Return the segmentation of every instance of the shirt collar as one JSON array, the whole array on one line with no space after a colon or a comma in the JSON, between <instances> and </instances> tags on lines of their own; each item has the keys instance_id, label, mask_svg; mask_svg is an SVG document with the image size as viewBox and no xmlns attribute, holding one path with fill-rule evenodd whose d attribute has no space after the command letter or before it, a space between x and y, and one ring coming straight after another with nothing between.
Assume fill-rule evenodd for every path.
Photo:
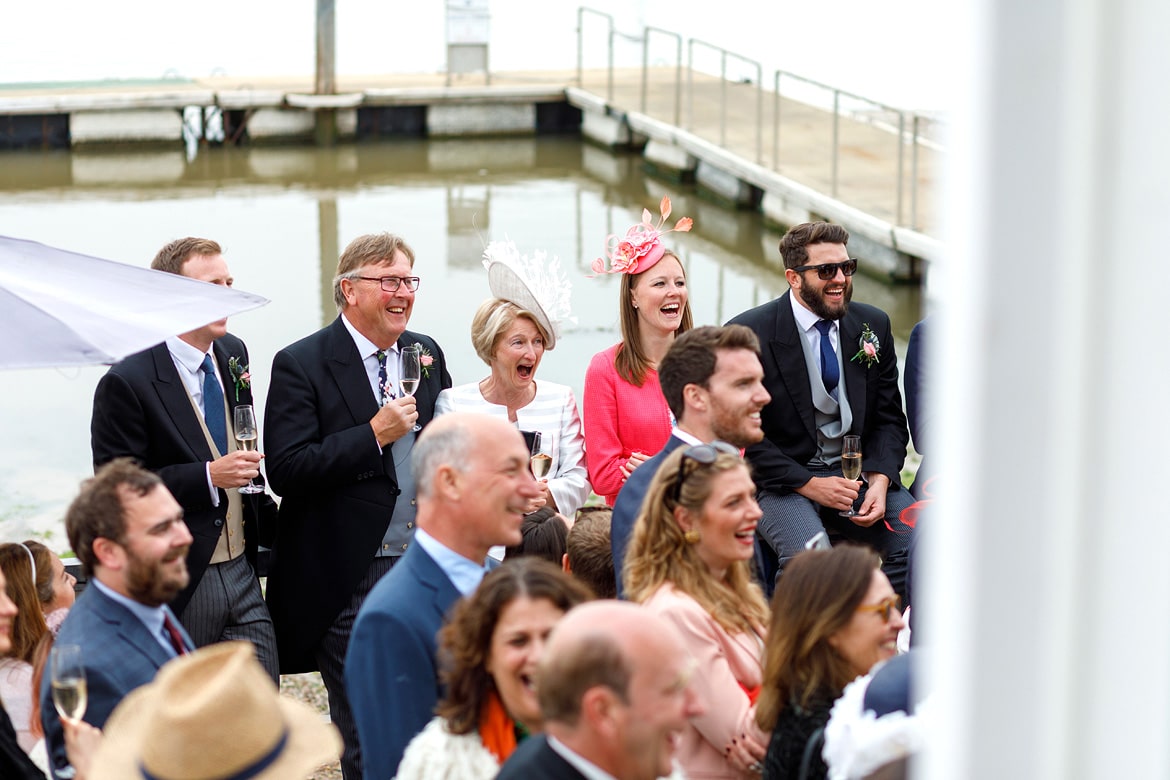
<instances>
[{"instance_id":1,"label":"shirt collar","mask_svg":"<svg viewBox=\"0 0 1170 780\"><path fill-rule=\"evenodd\" d=\"M196 374L201 368L205 355L212 352L204 353L175 335L166 339L165 344L173 358L192 374ZM213 365L215 360L213 355Z\"/></svg>"},{"instance_id":2,"label":"shirt collar","mask_svg":"<svg viewBox=\"0 0 1170 780\"><path fill-rule=\"evenodd\" d=\"M796 290L791 290L790 296L790 301L796 322L801 331L807 332L812 330L821 319L814 313L802 305L797 299L798 294ZM838 327L838 321L834 320L830 320L832 326L830 332Z\"/></svg>"},{"instance_id":3,"label":"shirt collar","mask_svg":"<svg viewBox=\"0 0 1170 780\"><path fill-rule=\"evenodd\" d=\"M707 443L702 441L697 437L683 430L679 427L677 427L672 431L672 435L684 442L685 444L693 446Z\"/></svg>"},{"instance_id":4,"label":"shirt collar","mask_svg":"<svg viewBox=\"0 0 1170 780\"><path fill-rule=\"evenodd\" d=\"M551 735L547 735L549 747L571 765L588 780L616 780L613 776L587 759L573 751L560 741Z\"/></svg>"},{"instance_id":5,"label":"shirt collar","mask_svg":"<svg viewBox=\"0 0 1170 780\"><path fill-rule=\"evenodd\" d=\"M96 586L101 592L112 600L123 606L135 615L147 628L153 636L158 636L163 629L165 617L165 606L152 607L145 605L117 592L94 577L90 584Z\"/></svg>"},{"instance_id":6,"label":"shirt collar","mask_svg":"<svg viewBox=\"0 0 1170 780\"><path fill-rule=\"evenodd\" d=\"M466 558L447 547L421 528L416 528L413 539L431 557L461 594L468 597L474 592L487 572L486 561L476 562Z\"/></svg>"},{"instance_id":7,"label":"shirt collar","mask_svg":"<svg viewBox=\"0 0 1170 780\"><path fill-rule=\"evenodd\" d=\"M380 351L380 348L358 331L343 313L341 317L344 326L352 338L360 356L364 360ZM397 342L384 351L392 352L397 356L398 350L398 346Z\"/></svg>"}]
</instances>

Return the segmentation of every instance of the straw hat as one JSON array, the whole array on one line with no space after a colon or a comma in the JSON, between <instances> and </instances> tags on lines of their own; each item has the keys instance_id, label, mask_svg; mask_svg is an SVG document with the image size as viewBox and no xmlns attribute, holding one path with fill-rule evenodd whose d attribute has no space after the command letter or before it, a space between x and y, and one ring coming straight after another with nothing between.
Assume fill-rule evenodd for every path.
<instances>
[{"instance_id":1,"label":"straw hat","mask_svg":"<svg viewBox=\"0 0 1170 780\"><path fill-rule=\"evenodd\" d=\"M169 662L159 670L154 681L130 693L116 708L104 727L105 735L90 772L92 780L123 780L152 777L164 780L232 780L243 777L265 780L304 777L341 754L342 742L337 730L306 704L280 696L255 657L251 642L236 641L215 644Z\"/></svg>"},{"instance_id":2,"label":"straw hat","mask_svg":"<svg viewBox=\"0 0 1170 780\"><path fill-rule=\"evenodd\" d=\"M559 262L555 257L546 263L546 253L538 250L531 256L521 255L511 240L490 242L483 253L483 263L488 273L489 288L495 298L510 302L533 315L548 338L544 348L552 350L559 335L561 322L569 317L571 284L560 272Z\"/></svg>"}]
</instances>

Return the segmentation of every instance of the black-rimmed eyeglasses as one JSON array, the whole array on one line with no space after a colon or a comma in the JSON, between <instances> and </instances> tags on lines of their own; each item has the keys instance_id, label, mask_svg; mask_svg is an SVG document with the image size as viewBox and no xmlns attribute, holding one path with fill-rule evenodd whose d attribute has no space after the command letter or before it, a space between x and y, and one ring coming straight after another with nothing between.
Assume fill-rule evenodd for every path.
<instances>
[{"instance_id":1,"label":"black-rimmed eyeglasses","mask_svg":"<svg viewBox=\"0 0 1170 780\"><path fill-rule=\"evenodd\" d=\"M733 455L739 458L740 454L739 449L723 441L715 441L708 444L693 445L684 450L679 463L679 467L671 497L674 502L678 503L683 485L689 475L686 470L687 461L692 461L700 465L710 465L714 463L720 453Z\"/></svg>"},{"instance_id":2,"label":"black-rimmed eyeglasses","mask_svg":"<svg viewBox=\"0 0 1170 780\"><path fill-rule=\"evenodd\" d=\"M395 292L399 290L400 286L405 285L408 290L413 292L417 290L420 282L420 277L399 277L393 276L375 277L357 276L353 278L374 282L379 282L382 290L388 292Z\"/></svg>"},{"instance_id":3,"label":"black-rimmed eyeglasses","mask_svg":"<svg viewBox=\"0 0 1170 780\"><path fill-rule=\"evenodd\" d=\"M847 277L854 275L857 269L858 263L858 259L851 258L846 261L838 263L833 263L818 265L805 265L794 267L792 270L800 272L815 270L818 276L821 280L830 280L836 277L838 271L840 271Z\"/></svg>"}]
</instances>

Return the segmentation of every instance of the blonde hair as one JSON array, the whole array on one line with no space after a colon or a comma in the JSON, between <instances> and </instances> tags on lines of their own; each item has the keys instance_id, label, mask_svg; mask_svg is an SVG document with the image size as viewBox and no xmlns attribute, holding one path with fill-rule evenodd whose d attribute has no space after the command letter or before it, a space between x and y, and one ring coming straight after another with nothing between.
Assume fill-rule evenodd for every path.
<instances>
[{"instance_id":1,"label":"blonde hair","mask_svg":"<svg viewBox=\"0 0 1170 780\"><path fill-rule=\"evenodd\" d=\"M550 337L533 314L510 301L499 299L489 299L480 305L473 317L471 328L472 343L477 355L489 366L493 363L497 346L507 330L520 318L525 318L532 322L543 339L547 350Z\"/></svg>"},{"instance_id":2,"label":"blonde hair","mask_svg":"<svg viewBox=\"0 0 1170 780\"><path fill-rule=\"evenodd\" d=\"M748 470L747 464L739 456L720 452L712 464L701 464L684 474L677 501L672 497L678 483L680 464L688 448L680 446L663 461L651 484L636 523L623 567L623 580L627 597L634 602L644 602L661 586L667 583L690 596L711 615L720 626L731 633L755 632L769 623L769 611L761 589L753 580L748 561L739 561L731 565L722 581L716 579L701 559L695 545L688 542L674 515L676 505L698 516L711 494L715 477L737 468Z\"/></svg>"}]
</instances>

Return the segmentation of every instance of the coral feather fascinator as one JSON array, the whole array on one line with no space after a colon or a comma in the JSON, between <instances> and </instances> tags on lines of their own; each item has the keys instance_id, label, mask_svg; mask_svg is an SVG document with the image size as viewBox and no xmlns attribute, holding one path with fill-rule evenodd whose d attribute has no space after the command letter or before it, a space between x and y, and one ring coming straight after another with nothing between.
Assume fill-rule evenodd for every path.
<instances>
[{"instance_id":1,"label":"coral feather fascinator","mask_svg":"<svg viewBox=\"0 0 1170 780\"><path fill-rule=\"evenodd\" d=\"M623 238L611 234L607 240L608 269L604 258L598 258L591 265L595 274L608 273L638 274L651 269L666 253L660 238L667 232L690 232L694 221L688 217L680 218L671 229L662 229L671 212L670 197L664 196L660 204L660 218L657 225L653 224L651 214L648 209L644 209L642 222L631 227Z\"/></svg>"}]
</instances>

